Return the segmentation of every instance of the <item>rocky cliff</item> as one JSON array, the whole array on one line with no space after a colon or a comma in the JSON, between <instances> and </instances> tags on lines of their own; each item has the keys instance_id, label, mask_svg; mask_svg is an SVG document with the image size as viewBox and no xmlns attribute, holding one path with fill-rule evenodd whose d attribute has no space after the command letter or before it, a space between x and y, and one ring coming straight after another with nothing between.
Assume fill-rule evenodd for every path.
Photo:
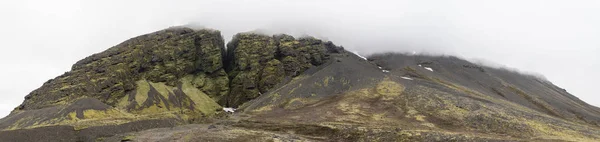
<instances>
[{"instance_id":1,"label":"rocky cliff","mask_svg":"<svg viewBox=\"0 0 600 142\"><path fill-rule=\"evenodd\" d=\"M265 93L279 83L287 79L298 76L299 74L312 67L321 65L330 59L330 54L343 52L343 48L337 47L331 42L326 42L310 37L306 37L298 39L288 35L282 35L270 36L248 33L242 33L234 36L232 41L228 44L227 61L229 65L227 69L231 80L230 86L233 93L229 95L227 105L232 106L237 106L243 103L259 96L260 94Z\"/></svg>"},{"instance_id":2,"label":"rocky cliff","mask_svg":"<svg viewBox=\"0 0 600 142\"><path fill-rule=\"evenodd\" d=\"M0 140L5 141L276 141L280 140L287 141L596 141L600 140L600 109L584 102L546 80L510 71L482 66L454 57L440 57L391 53L376 54L365 59L329 42L309 37L296 38L288 35L267 35L252 33L238 33L226 46L219 31L206 29L198 30L182 27L174 27L130 39L105 51L88 57L76 63L69 72L48 81L25 97L25 101L8 116L0 120ZM222 107L235 107L239 110L234 113L225 113Z\"/></svg>"}]
</instances>

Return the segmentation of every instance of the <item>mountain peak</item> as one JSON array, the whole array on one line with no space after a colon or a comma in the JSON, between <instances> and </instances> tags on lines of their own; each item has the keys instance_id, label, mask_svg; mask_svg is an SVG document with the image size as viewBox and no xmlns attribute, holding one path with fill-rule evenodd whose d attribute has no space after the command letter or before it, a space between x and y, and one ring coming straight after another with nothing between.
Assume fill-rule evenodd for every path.
<instances>
[{"instance_id":1,"label":"mountain peak","mask_svg":"<svg viewBox=\"0 0 600 142\"><path fill-rule=\"evenodd\" d=\"M451 56L447 57L383 53L365 57L345 51L343 47L312 37L294 37L286 34L268 35L250 32L236 34L226 45L219 30L172 27L167 29L136 37L79 61L73 65L72 70L48 81L25 97L25 101L8 116L0 120L0 139L10 141L113 141L126 140L153 141L181 139L183 133L188 141L231 141L246 140L265 141L274 139L316 141L368 141L376 139L383 141L514 141L559 140L592 141L600 139L600 110L580 100L558 87L547 81L505 70L487 67ZM50 131L63 134L52 138L43 137ZM166 138L143 139L156 135ZM155 129L163 127L178 127L173 129Z\"/></svg>"}]
</instances>

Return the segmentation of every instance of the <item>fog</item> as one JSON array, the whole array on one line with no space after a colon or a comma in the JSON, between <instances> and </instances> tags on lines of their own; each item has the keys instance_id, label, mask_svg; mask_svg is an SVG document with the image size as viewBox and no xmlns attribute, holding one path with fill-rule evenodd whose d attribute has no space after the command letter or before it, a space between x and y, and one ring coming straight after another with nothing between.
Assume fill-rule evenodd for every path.
<instances>
[{"instance_id":1,"label":"fog","mask_svg":"<svg viewBox=\"0 0 600 142\"><path fill-rule=\"evenodd\" d=\"M182 1L138 0L67 1L26 0L22 1L0 1L0 62L2 66L0 73L0 116L6 115L23 101L23 97L49 79L53 78L69 70L72 64L85 57L104 50L132 37L173 26L190 24L220 30L227 41L237 32L258 31L269 33L286 33L298 36L309 35L328 40L364 55L389 51L452 55L471 60L510 67L523 72L542 74L549 80L590 104L600 106L600 96L594 88L600 78L600 59L596 56L600 55L600 1L592 0L530 0L526 1L506 0L413 0L366 0L362 1L338 0L303 0L299 1L285 0L192 0Z\"/></svg>"}]
</instances>

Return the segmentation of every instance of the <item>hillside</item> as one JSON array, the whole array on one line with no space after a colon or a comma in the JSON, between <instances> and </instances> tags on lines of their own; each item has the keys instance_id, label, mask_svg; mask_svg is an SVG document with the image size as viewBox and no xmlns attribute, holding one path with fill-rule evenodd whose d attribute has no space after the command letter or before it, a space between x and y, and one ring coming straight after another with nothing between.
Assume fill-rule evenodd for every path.
<instances>
[{"instance_id":1,"label":"hillside","mask_svg":"<svg viewBox=\"0 0 600 142\"><path fill-rule=\"evenodd\" d=\"M240 33L234 36L232 41L226 44L219 31L207 29L196 30L183 27L174 27L130 39L105 51L88 57L74 64L71 71L48 81L25 97L25 101L8 116L0 120L0 140L7 141L277 141L498 141L600 141L600 109L584 102L549 81L525 74L479 65L453 56L430 56L393 53L381 53L365 58L347 51L331 42L309 37L296 38L288 35L265 35L253 33ZM227 113L223 111L224 106L237 108L236 113Z\"/></svg>"}]
</instances>

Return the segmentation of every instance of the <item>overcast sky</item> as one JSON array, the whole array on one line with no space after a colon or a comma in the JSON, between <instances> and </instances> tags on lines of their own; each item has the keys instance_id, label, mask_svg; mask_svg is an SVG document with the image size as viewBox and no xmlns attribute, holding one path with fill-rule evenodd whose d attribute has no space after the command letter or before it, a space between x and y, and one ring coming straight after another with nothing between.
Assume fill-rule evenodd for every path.
<instances>
[{"instance_id":1,"label":"overcast sky","mask_svg":"<svg viewBox=\"0 0 600 142\"><path fill-rule=\"evenodd\" d=\"M549 80L590 104L600 106L600 95L597 90L600 70L600 1L596 0L395 0L386 1L378 0L353 1L349 0L208 0L171 1L147 0L80 0L18 0L2 0L0 4L0 82L0 117L6 115L23 101L23 97L49 79L53 78L69 70L72 64L85 57L104 50L132 37L177 25L192 23L210 28L221 30L226 40L230 40L234 33L259 29L276 33L281 32L296 35L311 35L332 41L349 49L364 54L388 51L409 52L415 51L454 55L469 59L484 60L508 66L522 71L543 74Z\"/></svg>"}]
</instances>

